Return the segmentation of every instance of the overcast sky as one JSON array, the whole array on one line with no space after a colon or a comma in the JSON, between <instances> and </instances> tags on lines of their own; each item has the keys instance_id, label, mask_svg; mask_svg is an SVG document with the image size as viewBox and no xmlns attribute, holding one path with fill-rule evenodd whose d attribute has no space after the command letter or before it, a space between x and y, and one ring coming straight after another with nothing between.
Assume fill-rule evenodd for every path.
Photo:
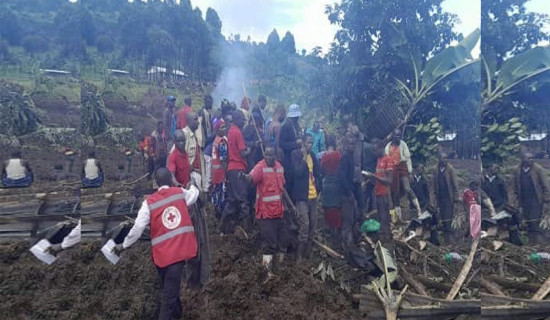
<instances>
[{"instance_id":1,"label":"overcast sky","mask_svg":"<svg viewBox=\"0 0 550 320\"><path fill-rule=\"evenodd\" d=\"M330 24L327 17L324 13L325 5L332 3L337 0L229 0L191 0L193 7L198 6L205 13L208 7L214 8L218 13L222 21L222 33L226 36L239 33L242 39L246 39L249 35L253 41L261 41L265 42L269 33L276 27L281 39L287 31L291 31L295 38L297 51L304 49L308 51L317 46L323 47L323 52L327 52L338 27ZM456 13L461 21L456 27L456 31L462 32L465 36L480 26L480 0L445 0L442 5L445 11ZM528 10L550 14L549 0L532 0L527 5ZM476 48L474 55L480 51Z\"/></svg>"},{"instance_id":2,"label":"overcast sky","mask_svg":"<svg viewBox=\"0 0 550 320\"><path fill-rule=\"evenodd\" d=\"M218 13L222 21L222 33L226 36L239 33L242 39L246 39L249 35L253 41L266 41L268 35L275 27L282 38L287 31L291 31L295 38L297 50L305 49L309 51L316 46L322 47L324 52L328 51L337 28L329 22L327 16L324 12L326 4L334 3L334 0L233 0L229 1L219 0L191 0L193 6L197 6L205 13L208 7L214 8ZM471 32L480 25L480 0L447 0L442 4L445 10L457 14L462 23L455 28L466 35Z\"/></svg>"}]
</instances>

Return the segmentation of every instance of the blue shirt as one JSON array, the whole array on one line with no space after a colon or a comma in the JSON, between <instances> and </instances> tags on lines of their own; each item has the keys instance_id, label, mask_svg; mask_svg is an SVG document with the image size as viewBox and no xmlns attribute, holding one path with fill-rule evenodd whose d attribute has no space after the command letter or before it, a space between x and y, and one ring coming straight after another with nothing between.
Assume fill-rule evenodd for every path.
<instances>
[{"instance_id":1,"label":"blue shirt","mask_svg":"<svg viewBox=\"0 0 550 320\"><path fill-rule=\"evenodd\" d=\"M307 134L310 134L313 138L313 145L312 150L316 155L325 150L324 145L325 144L323 131L320 128L317 133L312 130L314 129L310 128L307 130Z\"/></svg>"}]
</instances>

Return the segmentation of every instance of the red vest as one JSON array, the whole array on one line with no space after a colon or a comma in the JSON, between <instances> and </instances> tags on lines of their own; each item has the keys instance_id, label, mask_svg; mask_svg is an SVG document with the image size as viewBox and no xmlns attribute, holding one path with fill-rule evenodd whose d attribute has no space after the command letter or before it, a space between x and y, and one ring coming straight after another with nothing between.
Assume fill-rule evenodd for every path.
<instances>
[{"instance_id":1,"label":"red vest","mask_svg":"<svg viewBox=\"0 0 550 320\"><path fill-rule=\"evenodd\" d=\"M267 219L282 218L283 216L284 208L282 198L285 183L284 170L280 163L277 161L274 167L268 167L264 159L255 166L250 175L258 177L261 173L261 181L257 184L256 205L256 219Z\"/></svg>"},{"instance_id":2,"label":"red vest","mask_svg":"<svg viewBox=\"0 0 550 320\"><path fill-rule=\"evenodd\" d=\"M198 245L193 226L181 188L173 187L160 190L150 196L146 199L150 212L150 234L152 246L152 258L156 266L162 268L174 263L191 259L197 255Z\"/></svg>"}]
</instances>

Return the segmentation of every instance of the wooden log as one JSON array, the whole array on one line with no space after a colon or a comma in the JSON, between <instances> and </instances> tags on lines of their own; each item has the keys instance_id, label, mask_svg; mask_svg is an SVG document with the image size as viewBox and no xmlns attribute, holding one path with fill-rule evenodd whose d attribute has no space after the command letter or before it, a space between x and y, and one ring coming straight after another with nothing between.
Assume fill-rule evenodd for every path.
<instances>
[{"instance_id":1,"label":"wooden log","mask_svg":"<svg viewBox=\"0 0 550 320\"><path fill-rule=\"evenodd\" d=\"M408 283L421 295L425 296L429 296L423 284L418 281L403 267L400 268L400 273L407 282Z\"/></svg>"},{"instance_id":2,"label":"wooden log","mask_svg":"<svg viewBox=\"0 0 550 320\"><path fill-rule=\"evenodd\" d=\"M537 292L540 288L540 286L536 284L531 283L527 283L509 280L509 279L497 277L498 276L486 276L486 280L487 279L496 283L503 287L513 289L532 292Z\"/></svg>"},{"instance_id":3,"label":"wooden log","mask_svg":"<svg viewBox=\"0 0 550 320\"><path fill-rule=\"evenodd\" d=\"M324 244L314 239L312 241L317 245L331 256L335 258L342 259L344 259L344 256L340 254L331 248Z\"/></svg>"},{"instance_id":4,"label":"wooden log","mask_svg":"<svg viewBox=\"0 0 550 320\"><path fill-rule=\"evenodd\" d=\"M479 237L474 240L472 244L471 250L467 259L453 286L447 295L446 300L452 300L456 297L470 270L471 269L474 258L480 239Z\"/></svg>"},{"instance_id":5,"label":"wooden log","mask_svg":"<svg viewBox=\"0 0 550 320\"><path fill-rule=\"evenodd\" d=\"M482 277L481 280L481 285L489 292L495 295L500 296L506 296L499 286L496 284Z\"/></svg>"},{"instance_id":6,"label":"wooden log","mask_svg":"<svg viewBox=\"0 0 550 320\"><path fill-rule=\"evenodd\" d=\"M550 276L543 284L540 288L531 299L534 300L539 301L544 299L550 292Z\"/></svg>"},{"instance_id":7,"label":"wooden log","mask_svg":"<svg viewBox=\"0 0 550 320\"><path fill-rule=\"evenodd\" d=\"M422 276L417 276L417 279L422 283L427 286L438 290L447 292L452 288L452 284L441 282L435 281L426 277Z\"/></svg>"}]
</instances>

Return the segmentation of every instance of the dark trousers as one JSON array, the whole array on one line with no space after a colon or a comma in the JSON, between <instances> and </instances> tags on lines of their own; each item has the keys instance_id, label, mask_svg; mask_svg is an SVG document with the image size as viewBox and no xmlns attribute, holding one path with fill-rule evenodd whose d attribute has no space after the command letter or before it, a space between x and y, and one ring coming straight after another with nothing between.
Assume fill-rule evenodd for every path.
<instances>
[{"instance_id":1,"label":"dark trousers","mask_svg":"<svg viewBox=\"0 0 550 320\"><path fill-rule=\"evenodd\" d=\"M539 226L541 218L542 210L542 206L540 202L534 196L530 199L526 199L522 201L523 216L527 223L527 229L529 233L533 234L537 234L542 232L540 226Z\"/></svg>"},{"instance_id":2,"label":"dark trousers","mask_svg":"<svg viewBox=\"0 0 550 320\"><path fill-rule=\"evenodd\" d=\"M262 250L264 255L273 255L281 251L282 245L281 246L282 241L283 233L282 235L283 227L283 218L276 218L274 219L257 219L262 239Z\"/></svg>"},{"instance_id":3,"label":"dark trousers","mask_svg":"<svg viewBox=\"0 0 550 320\"><path fill-rule=\"evenodd\" d=\"M452 223L454 204L452 200L448 198L442 198L438 199L438 204L440 213L440 217L442 224L443 228L443 232L448 233L452 232Z\"/></svg>"},{"instance_id":4,"label":"dark trousers","mask_svg":"<svg viewBox=\"0 0 550 320\"><path fill-rule=\"evenodd\" d=\"M378 219L381 225L380 230L380 234L391 235L391 219L389 209L390 211L390 199L388 194L384 196L376 196L377 210Z\"/></svg>"},{"instance_id":5,"label":"dark trousers","mask_svg":"<svg viewBox=\"0 0 550 320\"><path fill-rule=\"evenodd\" d=\"M355 238L354 233L355 235L355 225L359 218L359 214L356 201L352 194L346 196L342 196L342 240L345 246L349 246L353 244Z\"/></svg>"},{"instance_id":6,"label":"dark trousers","mask_svg":"<svg viewBox=\"0 0 550 320\"><path fill-rule=\"evenodd\" d=\"M173 317L181 319L182 315L182 309L180 297L180 288L184 263L185 262L181 261L162 268L157 267L160 282L161 294L161 299L160 310L158 320L171 320Z\"/></svg>"},{"instance_id":7,"label":"dark trousers","mask_svg":"<svg viewBox=\"0 0 550 320\"><path fill-rule=\"evenodd\" d=\"M364 197L364 196L360 181L356 183L354 183L354 187L353 191L356 201L359 212L363 214L365 211L365 207L366 203Z\"/></svg>"},{"instance_id":8,"label":"dark trousers","mask_svg":"<svg viewBox=\"0 0 550 320\"><path fill-rule=\"evenodd\" d=\"M313 199L306 201L298 201L295 203L298 213L298 217L299 231L298 240L301 242L305 242L312 239L313 236L316 229L317 209L317 199Z\"/></svg>"},{"instance_id":9,"label":"dark trousers","mask_svg":"<svg viewBox=\"0 0 550 320\"><path fill-rule=\"evenodd\" d=\"M238 170L227 171L228 187L228 197L226 205L222 214L222 219L220 229L221 232L227 233L229 219L233 219L239 222L247 218L249 213L248 196L248 186L246 181L238 177L240 171Z\"/></svg>"}]
</instances>

